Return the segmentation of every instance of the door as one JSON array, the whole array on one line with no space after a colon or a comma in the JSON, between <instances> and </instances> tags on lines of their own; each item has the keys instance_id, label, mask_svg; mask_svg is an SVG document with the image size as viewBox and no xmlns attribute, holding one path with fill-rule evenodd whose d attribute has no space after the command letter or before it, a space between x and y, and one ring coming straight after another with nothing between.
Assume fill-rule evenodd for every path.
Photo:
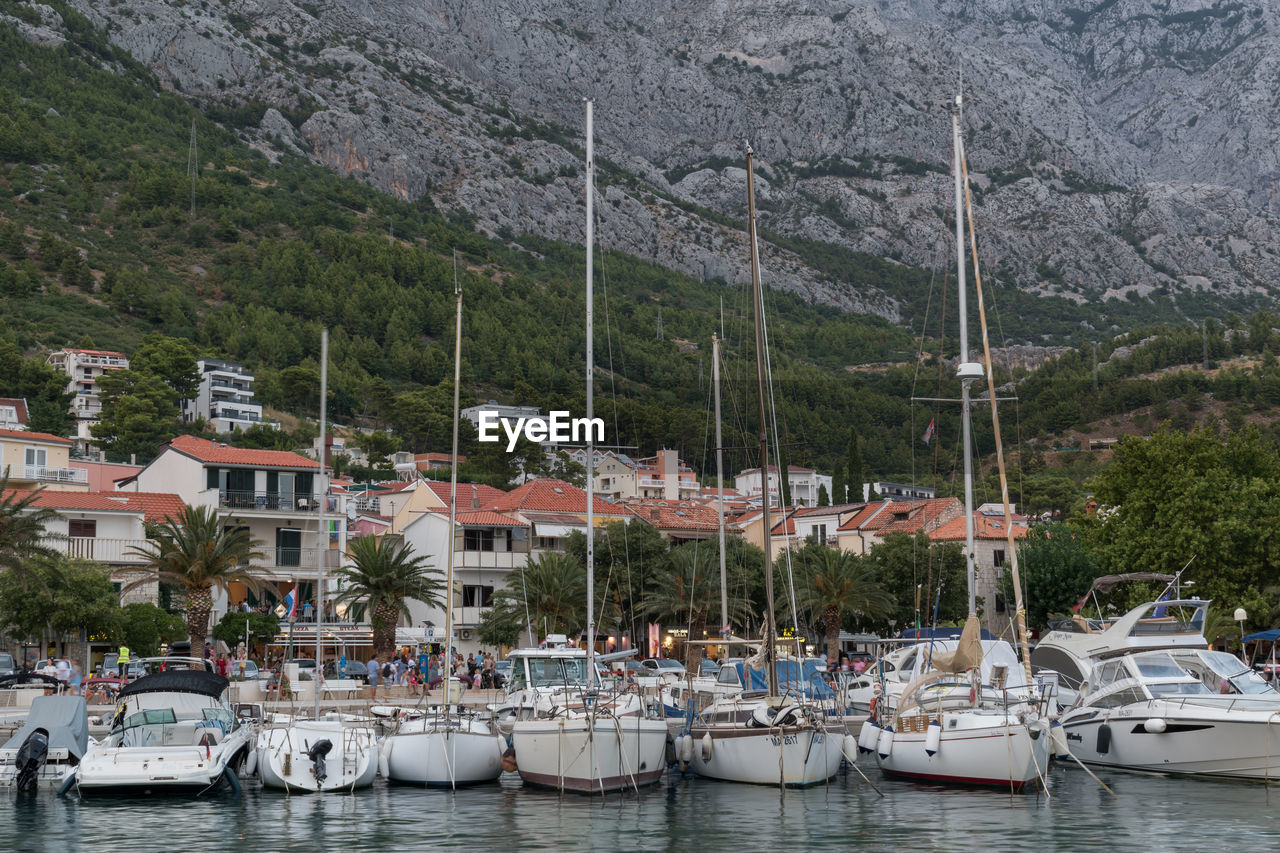
<instances>
[{"instance_id":1,"label":"door","mask_svg":"<svg viewBox=\"0 0 1280 853\"><path fill-rule=\"evenodd\" d=\"M301 531L297 529L279 528L276 531L276 565L284 567L297 567L301 565Z\"/></svg>"}]
</instances>

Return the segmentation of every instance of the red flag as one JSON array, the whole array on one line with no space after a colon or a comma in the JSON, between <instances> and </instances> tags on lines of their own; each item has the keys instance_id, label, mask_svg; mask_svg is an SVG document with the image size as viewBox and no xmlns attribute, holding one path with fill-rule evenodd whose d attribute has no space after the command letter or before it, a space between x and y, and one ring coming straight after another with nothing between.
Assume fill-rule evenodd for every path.
<instances>
[{"instance_id":1,"label":"red flag","mask_svg":"<svg viewBox=\"0 0 1280 853\"><path fill-rule=\"evenodd\" d=\"M1071 609L1073 613L1079 613L1081 609L1085 606L1090 595L1090 593L1086 593Z\"/></svg>"},{"instance_id":2,"label":"red flag","mask_svg":"<svg viewBox=\"0 0 1280 853\"><path fill-rule=\"evenodd\" d=\"M923 442L928 446L933 436L935 428L935 420L932 418L923 436Z\"/></svg>"}]
</instances>

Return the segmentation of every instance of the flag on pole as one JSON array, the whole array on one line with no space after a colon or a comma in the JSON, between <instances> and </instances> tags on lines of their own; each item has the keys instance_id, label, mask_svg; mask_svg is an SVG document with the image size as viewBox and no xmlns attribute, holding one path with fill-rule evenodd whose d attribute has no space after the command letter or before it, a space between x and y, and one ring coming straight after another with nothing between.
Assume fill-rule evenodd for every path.
<instances>
[{"instance_id":1,"label":"flag on pole","mask_svg":"<svg viewBox=\"0 0 1280 853\"><path fill-rule=\"evenodd\" d=\"M935 427L935 420L932 419L927 427L922 439L924 444L929 445L934 433Z\"/></svg>"},{"instance_id":2,"label":"flag on pole","mask_svg":"<svg viewBox=\"0 0 1280 853\"><path fill-rule=\"evenodd\" d=\"M298 590L296 585L285 597L284 602L285 614L284 618L287 620L296 618L297 612Z\"/></svg>"}]
</instances>

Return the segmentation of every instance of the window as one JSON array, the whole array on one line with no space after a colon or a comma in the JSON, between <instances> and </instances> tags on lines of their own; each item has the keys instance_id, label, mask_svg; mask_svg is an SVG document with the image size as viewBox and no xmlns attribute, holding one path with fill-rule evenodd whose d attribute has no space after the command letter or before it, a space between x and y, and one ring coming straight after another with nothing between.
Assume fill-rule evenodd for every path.
<instances>
[{"instance_id":1,"label":"window","mask_svg":"<svg viewBox=\"0 0 1280 853\"><path fill-rule=\"evenodd\" d=\"M468 585L463 585L462 605L465 607L488 607L492 606L492 598L494 590L494 586Z\"/></svg>"},{"instance_id":2,"label":"window","mask_svg":"<svg viewBox=\"0 0 1280 853\"><path fill-rule=\"evenodd\" d=\"M1005 550L1001 549L998 549L993 551L994 566L1000 567L1005 565Z\"/></svg>"},{"instance_id":3,"label":"window","mask_svg":"<svg viewBox=\"0 0 1280 853\"><path fill-rule=\"evenodd\" d=\"M816 544L822 545L826 543L827 535L827 528L825 524L820 525L815 525L812 529L811 535Z\"/></svg>"},{"instance_id":4,"label":"window","mask_svg":"<svg viewBox=\"0 0 1280 853\"><path fill-rule=\"evenodd\" d=\"M492 529L466 529L464 535L464 551L494 551L494 535Z\"/></svg>"},{"instance_id":5,"label":"window","mask_svg":"<svg viewBox=\"0 0 1280 853\"><path fill-rule=\"evenodd\" d=\"M539 550L547 550L552 551L559 550L560 546L558 537L537 536L535 539L535 548Z\"/></svg>"},{"instance_id":6,"label":"window","mask_svg":"<svg viewBox=\"0 0 1280 853\"><path fill-rule=\"evenodd\" d=\"M31 447L25 447L25 465L28 467L46 467L47 463L47 451L45 448Z\"/></svg>"},{"instance_id":7,"label":"window","mask_svg":"<svg viewBox=\"0 0 1280 853\"><path fill-rule=\"evenodd\" d=\"M73 519L69 521L68 536L74 538L89 538L96 537L96 520Z\"/></svg>"}]
</instances>

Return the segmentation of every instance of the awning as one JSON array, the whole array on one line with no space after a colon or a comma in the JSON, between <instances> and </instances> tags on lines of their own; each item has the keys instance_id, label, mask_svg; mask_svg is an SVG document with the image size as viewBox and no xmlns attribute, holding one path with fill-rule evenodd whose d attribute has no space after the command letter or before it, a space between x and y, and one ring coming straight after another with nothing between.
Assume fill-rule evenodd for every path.
<instances>
[{"instance_id":1,"label":"awning","mask_svg":"<svg viewBox=\"0 0 1280 853\"><path fill-rule=\"evenodd\" d=\"M584 530L586 525L582 528L559 524L546 524L539 522L535 522L535 535L542 537L550 537L565 538L571 535L575 530Z\"/></svg>"},{"instance_id":2,"label":"awning","mask_svg":"<svg viewBox=\"0 0 1280 853\"><path fill-rule=\"evenodd\" d=\"M1273 630L1262 631L1247 635L1243 638L1245 642L1254 641L1277 642L1280 638L1280 629L1271 629Z\"/></svg>"}]
</instances>

